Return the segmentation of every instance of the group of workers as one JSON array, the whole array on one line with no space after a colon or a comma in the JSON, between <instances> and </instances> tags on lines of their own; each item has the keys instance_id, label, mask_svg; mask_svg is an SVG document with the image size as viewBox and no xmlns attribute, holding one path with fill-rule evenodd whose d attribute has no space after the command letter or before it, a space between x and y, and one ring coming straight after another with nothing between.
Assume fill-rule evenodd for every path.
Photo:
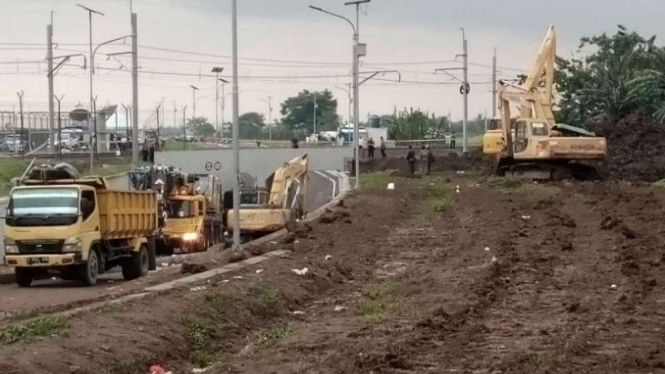
<instances>
[{"instance_id":1,"label":"group of workers","mask_svg":"<svg viewBox=\"0 0 665 374\"><path fill-rule=\"evenodd\" d=\"M372 137L367 140L363 139L365 138L360 138L358 147L361 159L367 158L370 160L374 160L375 148L375 142ZM383 137L380 137L380 143L379 147L381 154L383 160L387 159L386 150L386 143ZM367 155L365 154L365 150L367 150Z\"/></svg>"},{"instance_id":2,"label":"group of workers","mask_svg":"<svg viewBox=\"0 0 665 374\"><path fill-rule=\"evenodd\" d=\"M423 145L420 152L420 173L422 174L431 175L431 166L435 160L432 152L429 146ZM410 144L406 159L409 167L409 172L411 175L415 174L415 165L417 161L416 152Z\"/></svg>"}]
</instances>

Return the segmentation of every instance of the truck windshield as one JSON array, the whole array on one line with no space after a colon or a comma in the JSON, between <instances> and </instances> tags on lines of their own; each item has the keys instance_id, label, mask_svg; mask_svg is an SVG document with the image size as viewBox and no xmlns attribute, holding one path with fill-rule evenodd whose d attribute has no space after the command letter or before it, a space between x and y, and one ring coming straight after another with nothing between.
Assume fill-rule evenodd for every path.
<instances>
[{"instance_id":1,"label":"truck windshield","mask_svg":"<svg viewBox=\"0 0 665 374\"><path fill-rule=\"evenodd\" d=\"M169 209L167 211L167 218L190 218L194 216L194 211L193 213L192 205L190 201L179 201L171 201L169 205Z\"/></svg>"},{"instance_id":2,"label":"truck windshield","mask_svg":"<svg viewBox=\"0 0 665 374\"><path fill-rule=\"evenodd\" d=\"M14 217L33 215L47 216L52 215L78 215L78 190L74 188L30 188L28 189L19 189L14 191L11 196L10 209L10 215Z\"/></svg>"},{"instance_id":3,"label":"truck windshield","mask_svg":"<svg viewBox=\"0 0 665 374\"><path fill-rule=\"evenodd\" d=\"M68 226L77 222L78 218L79 208L78 204L79 198L78 190L75 188L48 188L43 188L16 189L12 194L9 202L7 215L5 223L9 226Z\"/></svg>"}]
</instances>

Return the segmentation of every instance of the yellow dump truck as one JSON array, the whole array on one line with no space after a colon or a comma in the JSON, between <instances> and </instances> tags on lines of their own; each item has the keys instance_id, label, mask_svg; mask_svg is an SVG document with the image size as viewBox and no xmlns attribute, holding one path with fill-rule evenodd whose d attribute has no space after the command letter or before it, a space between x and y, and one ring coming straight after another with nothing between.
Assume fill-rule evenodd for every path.
<instances>
[{"instance_id":1,"label":"yellow dump truck","mask_svg":"<svg viewBox=\"0 0 665 374\"><path fill-rule=\"evenodd\" d=\"M30 286L34 279L56 272L65 280L80 280L86 285L96 285L99 274L121 265L123 277L128 281L145 275L155 267L155 249L153 236L157 228L157 195L153 192L114 190L108 189L103 178L96 177L82 178L52 169L32 170L27 178L11 191L5 219L5 265L15 268L15 281L21 287Z\"/></svg>"},{"instance_id":2,"label":"yellow dump truck","mask_svg":"<svg viewBox=\"0 0 665 374\"><path fill-rule=\"evenodd\" d=\"M156 237L156 247L158 255L172 255L177 248L181 253L206 251L210 247L224 241L224 225L222 213L223 206L222 185L218 178L214 175L192 174L184 173L179 169L172 166L162 165L154 165L133 170L129 173L130 181L133 188L140 191L155 191L159 199L160 224Z\"/></svg>"}]
</instances>

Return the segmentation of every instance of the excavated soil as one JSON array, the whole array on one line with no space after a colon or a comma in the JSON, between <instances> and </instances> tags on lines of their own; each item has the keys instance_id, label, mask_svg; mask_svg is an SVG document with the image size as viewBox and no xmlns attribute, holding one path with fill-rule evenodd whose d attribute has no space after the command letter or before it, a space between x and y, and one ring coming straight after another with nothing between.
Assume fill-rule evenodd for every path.
<instances>
[{"instance_id":1,"label":"excavated soil","mask_svg":"<svg viewBox=\"0 0 665 374\"><path fill-rule=\"evenodd\" d=\"M311 225L293 225L289 237L256 249L256 254L275 249L293 249L293 254L256 265L239 272L172 293L71 318L68 329L61 335L0 347L0 373L24 374L61 373L147 373L150 365L158 364L175 374L191 372L193 367L214 364L209 373L665 373L665 303L664 292L665 230L658 225L665 212L665 192L626 183L597 182L546 184L519 184L448 172L428 181L396 178L396 191L372 190L355 194ZM432 199L417 186L450 180L444 212L434 215L423 207Z\"/></svg>"},{"instance_id":2,"label":"excavated soil","mask_svg":"<svg viewBox=\"0 0 665 374\"><path fill-rule=\"evenodd\" d=\"M625 180L654 182L665 177L665 125L655 122L652 116L646 115L638 112L619 121L609 121L597 123L591 126L591 130L607 138L608 154L607 160L599 166L599 170L607 177L618 180Z\"/></svg>"}]
</instances>

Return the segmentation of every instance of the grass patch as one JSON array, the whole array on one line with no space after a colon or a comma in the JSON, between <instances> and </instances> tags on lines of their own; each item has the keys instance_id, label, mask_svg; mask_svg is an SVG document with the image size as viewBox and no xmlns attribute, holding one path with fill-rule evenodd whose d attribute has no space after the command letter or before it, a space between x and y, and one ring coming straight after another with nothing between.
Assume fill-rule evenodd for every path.
<instances>
[{"instance_id":1,"label":"grass patch","mask_svg":"<svg viewBox=\"0 0 665 374\"><path fill-rule=\"evenodd\" d=\"M663 188L665 188L665 179L660 179L662 180L657 181L652 184L654 187Z\"/></svg>"},{"instance_id":2,"label":"grass patch","mask_svg":"<svg viewBox=\"0 0 665 374\"><path fill-rule=\"evenodd\" d=\"M66 318L62 317L47 317L28 322L24 324L13 326L0 330L0 344L6 345L33 340L39 337L50 336L56 336L62 333L68 326Z\"/></svg>"},{"instance_id":3,"label":"grass patch","mask_svg":"<svg viewBox=\"0 0 665 374\"><path fill-rule=\"evenodd\" d=\"M292 329L287 325L278 325L272 327L263 333L261 337L261 343L264 344L271 345L283 340L289 337L292 333Z\"/></svg>"},{"instance_id":4,"label":"grass patch","mask_svg":"<svg viewBox=\"0 0 665 374\"><path fill-rule=\"evenodd\" d=\"M202 350L210 340L213 335L213 330L197 319L191 318L184 318L183 323L187 332L188 338L194 349L196 351Z\"/></svg>"},{"instance_id":5,"label":"grass patch","mask_svg":"<svg viewBox=\"0 0 665 374\"><path fill-rule=\"evenodd\" d=\"M390 176L388 172L374 172L372 173L366 173L360 174L360 181L361 189L386 189L388 184L395 181L395 177Z\"/></svg>"},{"instance_id":6,"label":"grass patch","mask_svg":"<svg viewBox=\"0 0 665 374\"><path fill-rule=\"evenodd\" d=\"M273 289L264 283L255 283L249 286L248 292L250 295L258 299L265 308L269 310L275 310L279 306L281 298L278 292Z\"/></svg>"},{"instance_id":7,"label":"grass patch","mask_svg":"<svg viewBox=\"0 0 665 374\"><path fill-rule=\"evenodd\" d=\"M366 317L380 317L384 315L387 310L394 302L397 291L397 287L395 283L391 281L384 281L379 284L368 297L362 299L359 304L358 311L359 314Z\"/></svg>"},{"instance_id":8,"label":"grass patch","mask_svg":"<svg viewBox=\"0 0 665 374\"><path fill-rule=\"evenodd\" d=\"M198 368L208 368L214 365L219 364L224 362L224 358L219 354L213 354L203 351L194 351L191 355L191 362Z\"/></svg>"},{"instance_id":9,"label":"grass patch","mask_svg":"<svg viewBox=\"0 0 665 374\"><path fill-rule=\"evenodd\" d=\"M12 188L11 182L12 178L17 178L22 176L26 168L30 165L31 160L23 159L3 158L0 162L0 196L6 196Z\"/></svg>"},{"instance_id":10,"label":"grass patch","mask_svg":"<svg viewBox=\"0 0 665 374\"><path fill-rule=\"evenodd\" d=\"M419 179L417 183L418 187L426 191L427 196L420 204L420 212L427 216L434 216L444 212L447 208L449 204L449 201L452 188L450 184L445 182L443 178L436 176L429 176Z\"/></svg>"},{"instance_id":11,"label":"grass patch","mask_svg":"<svg viewBox=\"0 0 665 374\"><path fill-rule=\"evenodd\" d=\"M502 189L503 188L508 189L522 187L523 181L517 179L513 179L506 177L491 177L488 182L488 186L490 187Z\"/></svg>"}]
</instances>

